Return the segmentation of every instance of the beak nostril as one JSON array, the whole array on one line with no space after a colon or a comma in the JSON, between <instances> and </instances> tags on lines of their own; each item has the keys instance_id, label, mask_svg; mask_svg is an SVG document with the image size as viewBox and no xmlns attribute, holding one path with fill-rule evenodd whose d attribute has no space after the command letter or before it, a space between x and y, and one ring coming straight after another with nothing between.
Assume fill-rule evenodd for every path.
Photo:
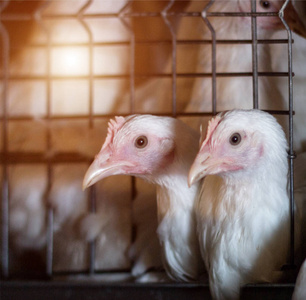
<instances>
[{"instance_id":1,"label":"beak nostril","mask_svg":"<svg viewBox=\"0 0 306 300\"><path fill-rule=\"evenodd\" d=\"M209 156L205 157L205 159L203 161L202 160L200 164L203 165L207 162L208 159L209 161L210 157L211 156Z\"/></svg>"}]
</instances>

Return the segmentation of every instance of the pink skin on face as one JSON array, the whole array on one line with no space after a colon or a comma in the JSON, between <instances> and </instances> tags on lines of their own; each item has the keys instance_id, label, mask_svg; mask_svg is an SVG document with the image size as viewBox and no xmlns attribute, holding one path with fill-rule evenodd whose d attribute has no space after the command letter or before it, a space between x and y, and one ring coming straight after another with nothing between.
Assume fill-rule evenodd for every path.
<instances>
[{"instance_id":1,"label":"pink skin on face","mask_svg":"<svg viewBox=\"0 0 306 300\"><path fill-rule=\"evenodd\" d=\"M172 140L165 138L160 138L152 134L139 134L131 132L123 136L116 135L110 139L108 136L101 150L87 171L83 183L83 189L87 188L103 178L114 175L143 175L143 176L155 174L164 170L167 166L171 164L174 158L174 145ZM144 147L137 145L137 138L147 139Z\"/></svg>"},{"instance_id":2,"label":"pink skin on face","mask_svg":"<svg viewBox=\"0 0 306 300\"><path fill-rule=\"evenodd\" d=\"M202 144L199 152L190 170L188 180L189 185L192 185L193 183L207 175L212 175L223 174L227 172L235 172L247 168L251 169L263 155L264 151L263 145L258 143L256 137L256 132L248 135L245 131L224 133L218 132L219 119L217 123L214 119L208 128L207 137ZM238 144L231 143L231 139L238 134L240 138Z\"/></svg>"}]
</instances>

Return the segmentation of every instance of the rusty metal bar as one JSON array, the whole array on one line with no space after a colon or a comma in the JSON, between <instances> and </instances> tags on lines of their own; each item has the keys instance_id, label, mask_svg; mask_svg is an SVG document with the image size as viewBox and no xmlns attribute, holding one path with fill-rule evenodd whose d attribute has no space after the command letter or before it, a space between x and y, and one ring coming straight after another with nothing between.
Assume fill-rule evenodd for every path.
<instances>
[{"instance_id":1,"label":"rusty metal bar","mask_svg":"<svg viewBox=\"0 0 306 300\"><path fill-rule=\"evenodd\" d=\"M258 109L258 61L257 40L257 21L256 16L252 16L251 19L252 40L252 69L253 95L253 107L254 109ZM251 0L251 9L252 13L256 13L256 0Z\"/></svg>"},{"instance_id":2,"label":"rusty metal bar","mask_svg":"<svg viewBox=\"0 0 306 300\"><path fill-rule=\"evenodd\" d=\"M8 34L4 27L0 21L0 33L2 40L2 53L3 51L2 62L3 69L2 78L3 87L2 94L2 109L3 113L2 124L2 149L4 157L3 167L2 174L2 204L1 202L2 210L2 222L1 226L2 238L2 274L4 278L8 278L9 274L9 189L8 166L6 160L8 153L8 115L7 111L8 93L9 69L9 54L10 42ZM1 8L5 7L6 1L4 4Z\"/></svg>"},{"instance_id":3,"label":"rusty metal bar","mask_svg":"<svg viewBox=\"0 0 306 300\"><path fill-rule=\"evenodd\" d=\"M290 252L289 265L294 268L295 262L294 254L295 252L295 212L294 189L294 159L296 155L293 148L293 117L294 113L293 108L293 83L292 50L292 33L289 27L284 18L285 10L290 0L286 0L279 12L279 16L287 32L288 40L288 85L289 123L289 150L288 154L289 162L289 188L290 210Z\"/></svg>"},{"instance_id":4,"label":"rusty metal bar","mask_svg":"<svg viewBox=\"0 0 306 300\"><path fill-rule=\"evenodd\" d=\"M46 275L51 277L53 273L53 249L54 239L53 235L54 225L54 213L52 208L49 204L48 198L52 183L53 173L52 168L49 157L46 161L47 169L47 186L46 191L47 215L47 235L46 239L47 243L46 248ZM51 114L51 51L51 39L49 30L43 22L42 17L43 12L50 4L51 0L47 0L40 6L34 15L36 21L40 26L44 32L46 36L47 40L46 52L47 60L47 64L46 75L44 79L46 83L47 88L46 93L47 104L46 111L46 121L49 125ZM47 149L50 150L51 148L51 139L50 126L47 126L46 139Z\"/></svg>"},{"instance_id":5,"label":"rusty metal bar","mask_svg":"<svg viewBox=\"0 0 306 300\"><path fill-rule=\"evenodd\" d=\"M212 42L212 72L210 77L212 78L212 109L213 115L216 115L217 99L217 90L216 86L217 82L217 75L216 66L217 62L216 53L217 50L216 41L217 40L216 33L212 25L207 18L210 14L207 10L213 5L214 1L215 0L210 0L210 1L206 6L201 15L211 34Z\"/></svg>"},{"instance_id":6,"label":"rusty metal bar","mask_svg":"<svg viewBox=\"0 0 306 300\"><path fill-rule=\"evenodd\" d=\"M172 41L172 49L171 66L172 74L171 72L172 84L172 117L176 117L177 113L176 100L177 99L176 94L177 70L176 72L177 49L176 34L171 22L168 18L169 11L171 7L172 7L176 0L170 0L169 2L164 9L161 14L165 23L167 26L170 32L172 38L171 43Z\"/></svg>"}]
</instances>

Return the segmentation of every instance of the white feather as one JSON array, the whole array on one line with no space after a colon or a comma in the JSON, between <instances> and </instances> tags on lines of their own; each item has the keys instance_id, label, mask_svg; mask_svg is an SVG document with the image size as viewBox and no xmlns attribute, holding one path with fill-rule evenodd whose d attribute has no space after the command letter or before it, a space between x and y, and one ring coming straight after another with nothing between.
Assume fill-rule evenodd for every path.
<instances>
[{"instance_id":1,"label":"white feather","mask_svg":"<svg viewBox=\"0 0 306 300\"><path fill-rule=\"evenodd\" d=\"M159 225L157 231L162 248L162 254L164 265L169 276L174 280L183 281L197 280L199 276L204 270L200 258L199 247L195 232L194 203L198 190L198 185L188 188L187 181L187 172L196 152L198 145L198 134L190 129L187 125L177 120L165 118L166 122L163 125L163 131L166 132L170 129L170 137L174 139L176 152L175 162L168 168L167 173L149 180L157 184L157 199L158 221ZM151 122L154 123L154 117Z\"/></svg>"}]
</instances>

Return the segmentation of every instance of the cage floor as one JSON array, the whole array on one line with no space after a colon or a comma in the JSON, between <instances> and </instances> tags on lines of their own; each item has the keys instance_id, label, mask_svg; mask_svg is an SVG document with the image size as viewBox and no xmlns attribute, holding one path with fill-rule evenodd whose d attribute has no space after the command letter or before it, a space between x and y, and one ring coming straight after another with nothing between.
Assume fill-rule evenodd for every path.
<instances>
[{"instance_id":1,"label":"cage floor","mask_svg":"<svg viewBox=\"0 0 306 300\"><path fill-rule=\"evenodd\" d=\"M145 284L125 283L111 283L87 282L39 281L32 281L28 282L18 281L12 281L8 282L4 281L1 284L0 296L1 300L10 299L18 300L20 299L25 300L29 299L34 300L38 299L51 300L66 300L71 299L76 300L97 299L101 300L108 299L131 299L136 300L140 299L151 300L169 300L173 299L177 300L186 299L211 299L208 284L172 283L168 284L162 283ZM241 299L250 300L257 299L266 300L287 300L291 299L294 287L294 284L280 284L276 285L266 284L247 285L242 290Z\"/></svg>"}]
</instances>

